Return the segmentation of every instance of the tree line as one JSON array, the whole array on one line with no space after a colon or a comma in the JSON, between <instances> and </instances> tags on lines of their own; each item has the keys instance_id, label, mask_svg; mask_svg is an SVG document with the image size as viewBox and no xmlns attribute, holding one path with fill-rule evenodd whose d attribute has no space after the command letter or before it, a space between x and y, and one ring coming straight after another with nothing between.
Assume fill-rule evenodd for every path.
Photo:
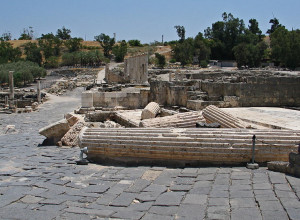
<instances>
[{"instance_id":1,"label":"tree line","mask_svg":"<svg viewBox=\"0 0 300 220\"><path fill-rule=\"evenodd\" d=\"M267 31L268 36L264 35L260 29L258 21L255 19L250 19L247 27L243 20L235 17L230 13L228 14L224 12L222 15L222 20L214 23L204 31L203 35L200 31L195 38L185 38L185 28L178 25L174 27L178 33L179 40L170 42L172 47L175 60L184 65L192 63L196 58L200 66L201 65L205 65L209 59L216 60L236 60L239 67L243 66L254 67L260 67L262 61L274 62L276 66L286 67L292 69L300 66L300 30L288 30L281 24L277 18L270 19L271 28ZM266 43L269 37L270 44Z\"/></svg>"}]
</instances>

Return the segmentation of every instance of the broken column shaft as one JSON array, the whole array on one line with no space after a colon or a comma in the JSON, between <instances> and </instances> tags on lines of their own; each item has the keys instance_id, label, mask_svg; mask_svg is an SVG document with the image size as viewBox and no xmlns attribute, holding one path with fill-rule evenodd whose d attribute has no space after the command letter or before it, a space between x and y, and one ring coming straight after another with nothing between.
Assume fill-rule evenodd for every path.
<instances>
[{"instance_id":1,"label":"broken column shaft","mask_svg":"<svg viewBox=\"0 0 300 220\"><path fill-rule=\"evenodd\" d=\"M12 101L14 98L14 84L13 73L14 73L13 71L9 71L9 88L10 90L9 97Z\"/></svg>"}]
</instances>

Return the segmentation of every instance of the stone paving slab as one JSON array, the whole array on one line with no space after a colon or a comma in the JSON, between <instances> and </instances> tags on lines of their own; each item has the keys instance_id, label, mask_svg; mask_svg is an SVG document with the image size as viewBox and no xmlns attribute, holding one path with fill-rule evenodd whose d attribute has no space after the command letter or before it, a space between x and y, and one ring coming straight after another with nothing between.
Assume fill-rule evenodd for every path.
<instances>
[{"instance_id":1,"label":"stone paving slab","mask_svg":"<svg viewBox=\"0 0 300 220\"><path fill-rule=\"evenodd\" d=\"M272 172L261 166L258 170L249 170L244 167L200 167L192 168L140 167L105 166L93 164L78 167L75 163L79 155L79 148L59 148L55 146L39 146L45 139L38 134L38 129L52 122L62 119L64 113L71 112L80 103L80 99L73 98L77 94L75 90L70 96L72 102L61 101L42 106L39 111L26 114L0 115L0 128L10 124L16 125L17 133L4 135L0 135L0 219L130 219L239 219L300 219L300 179L280 173ZM67 100L67 96L61 99Z\"/></svg>"}]
</instances>

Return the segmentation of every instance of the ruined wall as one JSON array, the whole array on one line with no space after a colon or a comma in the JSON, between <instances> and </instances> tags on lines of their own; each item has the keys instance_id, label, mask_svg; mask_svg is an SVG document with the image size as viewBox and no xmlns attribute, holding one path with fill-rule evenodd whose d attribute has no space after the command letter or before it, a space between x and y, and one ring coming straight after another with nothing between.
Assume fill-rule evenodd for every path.
<instances>
[{"instance_id":1,"label":"ruined wall","mask_svg":"<svg viewBox=\"0 0 300 220\"><path fill-rule=\"evenodd\" d=\"M171 106L177 105L180 106L186 106L188 98L187 97L187 91L189 90L189 86L195 85L196 81L177 82L159 81L151 81L150 84L150 101L154 101L162 105Z\"/></svg>"},{"instance_id":2,"label":"ruined wall","mask_svg":"<svg viewBox=\"0 0 300 220\"><path fill-rule=\"evenodd\" d=\"M211 82L201 82L201 89L209 94L209 96L239 96L239 106L243 107L260 106L300 106L300 77L249 77L247 79L247 83L233 83Z\"/></svg>"},{"instance_id":3,"label":"ruined wall","mask_svg":"<svg viewBox=\"0 0 300 220\"><path fill-rule=\"evenodd\" d=\"M131 57L130 57L124 60L124 67L125 77L127 77L129 78L131 83L140 84L144 84L148 82L148 54L141 54L143 55L139 55Z\"/></svg>"},{"instance_id":4,"label":"ruined wall","mask_svg":"<svg viewBox=\"0 0 300 220\"><path fill-rule=\"evenodd\" d=\"M211 101L215 101L217 106L219 101L226 101L223 97L237 97L238 106L242 107L261 106L300 106L300 77L292 76L276 76L266 77L260 76L258 77L247 77L243 79L246 82L237 82L237 83L214 81L213 80L197 81L172 82L162 81L150 81L150 93L151 101L159 102L159 104L171 106L173 105L186 106L189 97L187 93L200 85L201 91L206 92ZM224 107L229 107L225 105Z\"/></svg>"},{"instance_id":5,"label":"ruined wall","mask_svg":"<svg viewBox=\"0 0 300 220\"><path fill-rule=\"evenodd\" d=\"M93 95L93 106L96 107L111 107L122 106L131 109L141 108L145 107L148 103L149 90L145 89L141 89L140 92L94 92Z\"/></svg>"}]
</instances>

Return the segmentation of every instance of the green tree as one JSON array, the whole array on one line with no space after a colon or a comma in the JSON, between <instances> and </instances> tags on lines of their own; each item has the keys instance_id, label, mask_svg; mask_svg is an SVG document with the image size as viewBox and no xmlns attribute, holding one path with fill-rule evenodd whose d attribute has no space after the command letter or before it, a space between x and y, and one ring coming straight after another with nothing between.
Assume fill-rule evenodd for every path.
<instances>
[{"instance_id":1,"label":"green tree","mask_svg":"<svg viewBox=\"0 0 300 220\"><path fill-rule=\"evenodd\" d=\"M195 54L193 54L197 57L198 61L200 67L201 63L201 61L208 61L211 53L211 50L209 46L209 42L208 40L203 38L203 34L199 32L195 38L194 40Z\"/></svg>"},{"instance_id":2,"label":"green tree","mask_svg":"<svg viewBox=\"0 0 300 220\"><path fill-rule=\"evenodd\" d=\"M47 34L42 34L42 36L38 39L38 43L41 49L42 50L46 60L50 57L53 56L59 56L60 54L60 53L62 42L59 38L53 35L53 33L49 33Z\"/></svg>"},{"instance_id":3,"label":"green tree","mask_svg":"<svg viewBox=\"0 0 300 220\"><path fill-rule=\"evenodd\" d=\"M155 53L155 57L157 62L156 63L157 66L161 68L165 68L164 67L166 64L166 59L164 55L157 53Z\"/></svg>"},{"instance_id":4,"label":"green tree","mask_svg":"<svg viewBox=\"0 0 300 220\"><path fill-rule=\"evenodd\" d=\"M176 29L178 37L179 37L179 42L181 42L182 43L185 39L185 27L183 26L177 25L173 27Z\"/></svg>"},{"instance_id":5,"label":"green tree","mask_svg":"<svg viewBox=\"0 0 300 220\"><path fill-rule=\"evenodd\" d=\"M102 47L104 51L104 56L108 58L110 56L110 52L111 52L113 47L115 43L115 39L110 37L111 36L106 35L103 33L99 35L94 37L96 41L98 41Z\"/></svg>"},{"instance_id":6,"label":"green tree","mask_svg":"<svg viewBox=\"0 0 300 220\"><path fill-rule=\"evenodd\" d=\"M15 62L21 59L22 52L21 52L20 48L13 48L12 44L6 41L4 41L0 40L0 64L6 63L9 62Z\"/></svg>"},{"instance_id":7,"label":"green tree","mask_svg":"<svg viewBox=\"0 0 300 220\"><path fill-rule=\"evenodd\" d=\"M142 47L143 46L139 40L135 39L136 40L129 40L128 43L130 46L135 47Z\"/></svg>"},{"instance_id":8,"label":"green tree","mask_svg":"<svg viewBox=\"0 0 300 220\"><path fill-rule=\"evenodd\" d=\"M22 33L21 34L19 38L19 40L33 40L34 36L33 35L34 32L32 27L31 26L28 28L24 28Z\"/></svg>"},{"instance_id":9,"label":"green tree","mask_svg":"<svg viewBox=\"0 0 300 220\"><path fill-rule=\"evenodd\" d=\"M127 53L127 44L125 40L124 40L119 44L121 45L115 45L112 50L112 52L115 56L115 61L118 62L123 62L124 60L124 58Z\"/></svg>"},{"instance_id":10,"label":"green tree","mask_svg":"<svg viewBox=\"0 0 300 220\"><path fill-rule=\"evenodd\" d=\"M71 39L71 34L70 36L71 30L69 29L67 29L63 26L62 28L57 30L57 32L56 37L57 37L62 40L67 40Z\"/></svg>"},{"instance_id":11,"label":"green tree","mask_svg":"<svg viewBox=\"0 0 300 220\"><path fill-rule=\"evenodd\" d=\"M194 46L194 42L193 38L188 38L181 43L175 44L177 45L173 46L173 57L177 60L175 61L181 62L181 65L184 66L187 64L188 64L192 63L193 59L194 51L195 51Z\"/></svg>"},{"instance_id":12,"label":"green tree","mask_svg":"<svg viewBox=\"0 0 300 220\"><path fill-rule=\"evenodd\" d=\"M207 28L205 31L205 37L213 41L211 45L212 59L226 59L230 60L234 59L234 55L232 50L234 46L238 45L240 43L245 30L244 20L236 18L230 13L228 15L225 11L222 15L223 21L218 21L212 24L212 28Z\"/></svg>"},{"instance_id":13,"label":"green tree","mask_svg":"<svg viewBox=\"0 0 300 220\"><path fill-rule=\"evenodd\" d=\"M262 36L262 32L259 28L259 25L257 20L255 19L251 19L249 20L249 24L248 28L251 33L258 36L259 38L260 41Z\"/></svg>"},{"instance_id":14,"label":"green tree","mask_svg":"<svg viewBox=\"0 0 300 220\"><path fill-rule=\"evenodd\" d=\"M276 31L277 27L278 28L283 26L280 24L278 19L276 18L272 18L274 19L270 19L269 23L272 24L270 29L267 30L267 34L271 34Z\"/></svg>"},{"instance_id":15,"label":"green tree","mask_svg":"<svg viewBox=\"0 0 300 220\"><path fill-rule=\"evenodd\" d=\"M26 60L29 61L37 63L40 67L42 63L42 57L41 50L36 43L28 42L29 43L24 44L24 52L26 56Z\"/></svg>"},{"instance_id":16,"label":"green tree","mask_svg":"<svg viewBox=\"0 0 300 220\"><path fill-rule=\"evenodd\" d=\"M4 83L8 83L8 77L9 71L14 71L14 81L16 86L20 86L21 84L25 85L32 82L34 78L44 77L46 75L46 71L45 69L38 66L38 64L32 62L24 61L19 61L17 62L13 62L5 64L0 65L0 84Z\"/></svg>"},{"instance_id":17,"label":"green tree","mask_svg":"<svg viewBox=\"0 0 300 220\"><path fill-rule=\"evenodd\" d=\"M282 26L278 28L270 35L271 41L271 57L275 62L277 64L281 66L284 66L289 68L294 69L300 65L300 30L295 30L289 31L283 26Z\"/></svg>"},{"instance_id":18,"label":"green tree","mask_svg":"<svg viewBox=\"0 0 300 220\"><path fill-rule=\"evenodd\" d=\"M84 40L81 38L76 38L76 37L65 41L64 43L66 47L67 47L69 52L74 52L79 51L79 50L81 47L81 42Z\"/></svg>"},{"instance_id":19,"label":"green tree","mask_svg":"<svg viewBox=\"0 0 300 220\"><path fill-rule=\"evenodd\" d=\"M12 36L10 32L5 32L7 33L3 33L0 39L1 40L6 41L10 41L12 38Z\"/></svg>"}]
</instances>

